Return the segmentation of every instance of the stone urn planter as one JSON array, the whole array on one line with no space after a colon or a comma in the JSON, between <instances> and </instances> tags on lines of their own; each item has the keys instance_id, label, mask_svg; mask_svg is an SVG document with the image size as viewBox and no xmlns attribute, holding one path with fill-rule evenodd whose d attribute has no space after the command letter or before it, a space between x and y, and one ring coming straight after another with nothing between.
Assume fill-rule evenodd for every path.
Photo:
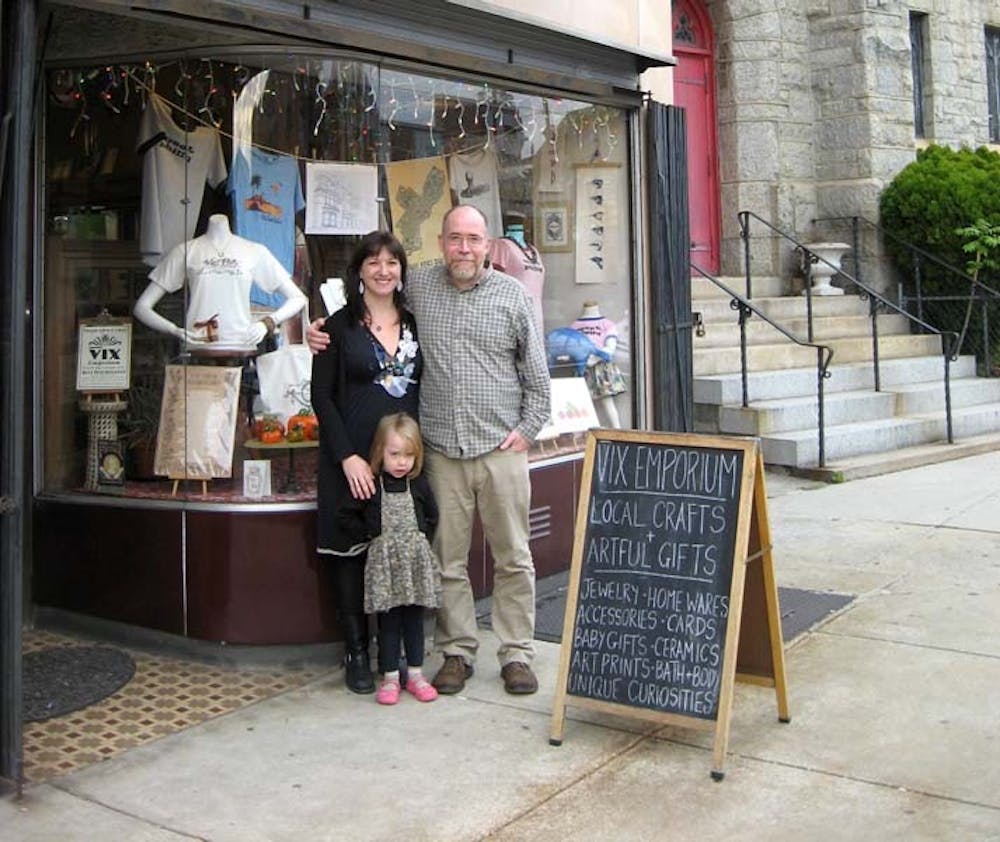
<instances>
[{"instance_id":1,"label":"stone urn planter","mask_svg":"<svg viewBox=\"0 0 1000 842\"><path fill-rule=\"evenodd\" d=\"M831 279L840 270L842 258L851 248L849 244L837 242L804 243L798 248L804 276L811 281L811 289L803 290L803 294L831 296L844 294L844 290L831 284Z\"/></svg>"}]
</instances>

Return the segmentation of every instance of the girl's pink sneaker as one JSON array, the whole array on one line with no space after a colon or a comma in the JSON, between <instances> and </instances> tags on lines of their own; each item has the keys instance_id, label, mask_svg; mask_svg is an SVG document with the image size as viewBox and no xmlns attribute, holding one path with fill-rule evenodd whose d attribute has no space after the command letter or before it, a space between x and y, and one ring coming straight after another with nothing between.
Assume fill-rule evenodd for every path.
<instances>
[{"instance_id":1,"label":"girl's pink sneaker","mask_svg":"<svg viewBox=\"0 0 1000 842\"><path fill-rule=\"evenodd\" d=\"M422 675L408 679L406 685L406 690L416 698L419 702L430 702L434 700L438 697L438 692L428 680Z\"/></svg>"},{"instance_id":2,"label":"girl's pink sneaker","mask_svg":"<svg viewBox=\"0 0 1000 842\"><path fill-rule=\"evenodd\" d=\"M401 689L399 681L394 679L383 679L376 693L376 702L383 705L394 705L398 703L400 695Z\"/></svg>"}]
</instances>

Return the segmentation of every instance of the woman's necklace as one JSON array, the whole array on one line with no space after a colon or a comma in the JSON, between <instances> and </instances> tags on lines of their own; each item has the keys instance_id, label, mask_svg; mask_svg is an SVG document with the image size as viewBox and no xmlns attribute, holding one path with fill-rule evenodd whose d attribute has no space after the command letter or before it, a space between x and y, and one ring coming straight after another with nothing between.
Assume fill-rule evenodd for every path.
<instances>
[{"instance_id":1,"label":"woman's necklace","mask_svg":"<svg viewBox=\"0 0 1000 842\"><path fill-rule=\"evenodd\" d=\"M384 327L391 327L397 323L397 317L395 313L389 314L382 318L378 318L369 312L367 322L370 329L377 333L381 333Z\"/></svg>"}]
</instances>

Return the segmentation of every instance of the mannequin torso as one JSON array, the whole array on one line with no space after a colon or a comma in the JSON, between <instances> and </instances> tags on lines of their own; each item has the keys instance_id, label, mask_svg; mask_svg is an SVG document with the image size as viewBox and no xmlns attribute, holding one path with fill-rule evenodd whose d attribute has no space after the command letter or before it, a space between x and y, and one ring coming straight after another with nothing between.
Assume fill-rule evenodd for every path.
<instances>
[{"instance_id":1,"label":"mannequin torso","mask_svg":"<svg viewBox=\"0 0 1000 842\"><path fill-rule=\"evenodd\" d=\"M195 348L203 347L215 351L252 352L270 329L306 306L306 300L286 271L265 247L232 234L226 215L216 214L210 217L206 231L203 235L174 247L149 275L152 282L136 304L134 311L139 319L154 329L179 335ZM287 300L271 317L272 325L254 321L250 307L250 287L255 282L268 292L281 291ZM157 314L152 309L164 293L179 291L186 283L190 289L184 328L180 328Z\"/></svg>"}]
</instances>

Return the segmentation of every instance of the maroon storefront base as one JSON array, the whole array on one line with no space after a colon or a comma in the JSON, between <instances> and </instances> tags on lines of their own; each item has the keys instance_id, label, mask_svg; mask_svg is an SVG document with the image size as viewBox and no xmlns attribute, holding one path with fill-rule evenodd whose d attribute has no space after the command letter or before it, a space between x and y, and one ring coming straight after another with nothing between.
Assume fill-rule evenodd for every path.
<instances>
[{"instance_id":1,"label":"maroon storefront base","mask_svg":"<svg viewBox=\"0 0 1000 842\"><path fill-rule=\"evenodd\" d=\"M266 511L234 508L215 510L195 507L139 508L104 500L101 506L68 497L36 500L34 522L33 600L36 604L201 640L237 644L286 645L339 641L329 564L315 555L315 509ZM569 569L581 464L574 460L532 469L532 546L538 577ZM492 591L492 566L481 525L477 523L470 560L470 574L477 598Z\"/></svg>"}]
</instances>

